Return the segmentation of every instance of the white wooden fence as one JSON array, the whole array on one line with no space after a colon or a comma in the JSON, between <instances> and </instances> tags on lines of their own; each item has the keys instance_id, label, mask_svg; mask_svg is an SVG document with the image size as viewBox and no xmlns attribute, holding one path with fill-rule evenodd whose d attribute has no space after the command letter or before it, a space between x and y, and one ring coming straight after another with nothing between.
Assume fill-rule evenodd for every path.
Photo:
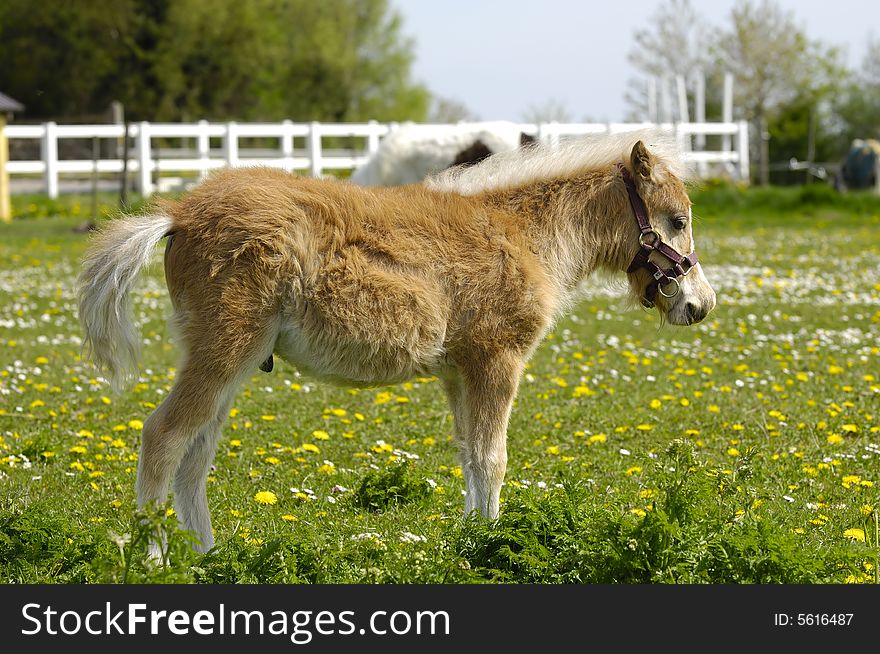
<instances>
[{"instance_id":1,"label":"white wooden fence","mask_svg":"<svg viewBox=\"0 0 880 654\"><path fill-rule=\"evenodd\" d=\"M394 123L382 124L375 121L359 124L295 123L212 123L201 121L197 123L134 123L129 126L128 135L134 142L126 170L136 175L137 187L145 196L155 192L154 174L159 179L163 173L188 173L194 177L204 177L210 170L227 166L263 165L306 172L315 178L328 170L354 169L363 164L378 148L382 137L398 126ZM4 132L11 144L18 139L39 140L40 159L11 159L6 166L9 176L42 176L44 193L54 198L59 194L59 179L62 175L82 178L97 174L120 174L124 168L121 154L116 158L59 159L59 141L66 139L110 140L120 154L126 128L122 125L60 125L51 122L38 125L6 125ZM659 125L675 133L688 158L703 172L709 164L723 164L730 173L748 181L749 168L747 123L733 123L680 123ZM540 140L552 144L567 136L624 132L654 126L649 123L604 123L598 124L526 123L519 126L523 132L537 134ZM363 145L349 150L323 148L323 139L328 137L357 137ZM720 136L718 150L694 150L693 137ZM242 148L241 139L277 139L278 148ZM194 147L158 148L155 139L194 140ZM212 147L212 140L219 143L219 147Z\"/></svg>"}]
</instances>

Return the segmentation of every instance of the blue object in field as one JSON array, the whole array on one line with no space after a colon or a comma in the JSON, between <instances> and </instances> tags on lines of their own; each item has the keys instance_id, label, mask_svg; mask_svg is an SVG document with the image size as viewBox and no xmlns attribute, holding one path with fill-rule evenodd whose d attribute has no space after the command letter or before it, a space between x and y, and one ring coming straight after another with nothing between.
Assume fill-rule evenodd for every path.
<instances>
[{"instance_id":1,"label":"blue object in field","mask_svg":"<svg viewBox=\"0 0 880 654\"><path fill-rule=\"evenodd\" d=\"M855 139L842 165L841 174L847 187L856 189L869 187L876 184L876 174L878 158L880 158L880 142L872 139L865 140Z\"/></svg>"}]
</instances>

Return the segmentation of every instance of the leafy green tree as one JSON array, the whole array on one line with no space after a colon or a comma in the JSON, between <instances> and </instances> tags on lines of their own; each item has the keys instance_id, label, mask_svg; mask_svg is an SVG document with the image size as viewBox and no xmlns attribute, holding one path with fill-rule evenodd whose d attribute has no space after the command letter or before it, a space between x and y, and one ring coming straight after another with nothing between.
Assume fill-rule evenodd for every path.
<instances>
[{"instance_id":1,"label":"leafy green tree","mask_svg":"<svg viewBox=\"0 0 880 654\"><path fill-rule=\"evenodd\" d=\"M838 50L809 39L803 28L797 24L792 12L784 10L772 0L763 0L759 3L748 0L739 0L730 13L730 27L717 31L715 53L719 65L734 72L736 105L742 115L750 122L753 145L757 151L758 181L762 184L769 183L770 142L775 130L770 127L791 106L795 114L806 108L800 122L808 149L804 157L814 159L818 122L822 116L820 109L837 91L846 72ZM783 130L777 121L775 125L777 135L791 128ZM792 120L791 113L783 122Z\"/></svg>"},{"instance_id":2,"label":"leafy green tree","mask_svg":"<svg viewBox=\"0 0 880 654\"><path fill-rule=\"evenodd\" d=\"M0 88L27 104L26 118L95 119L114 100L123 101L128 118L158 120L232 119L245 120L324 120L331 121L424 119L430 98L428 90L410 79L414 43L402 34L401 17L385 0L174 0L92 0L88 2L5 0L0 5L0 59L14 64L0 67Z\"/></svg>"},{"instance_id":3,"label":"leafy green tree","mask_svg":"<svg viewBox=\"0 0 880 654\"><path fill-rule=\"evenodd\" d=\"M842 156L846 151L853 139L859 138L864 139L871 138L880 140L880 39L874 38L870 42L860 70L854 75L850 76L840 93L835 96L833 103L837 143L837 147Z\"/></svg>"}]
</instances>

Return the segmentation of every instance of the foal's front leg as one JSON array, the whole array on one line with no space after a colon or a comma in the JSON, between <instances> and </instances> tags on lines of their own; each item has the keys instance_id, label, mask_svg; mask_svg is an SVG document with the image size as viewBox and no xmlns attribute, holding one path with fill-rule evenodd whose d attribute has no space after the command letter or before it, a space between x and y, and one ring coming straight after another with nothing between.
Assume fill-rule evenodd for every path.
<instances>
[{"instance_id":1,"label":"foal's front leg","mask_svg":"<svg viewBox=\"0 0 880 654\"><path fill-rule=\"evenodd\" d=\"M456 431L458 436L462 466L467 486L465 505L465 516L477 511L484 517L496 519L499 513L500 492L507 465L506 436L509 417L521 374L523 362L514 356L497 356L487 360L470 362L462 368L459 387L455 399L450 393L450 401L458 403L454 412L457 425Z\"/></svg>"}]
</instances>

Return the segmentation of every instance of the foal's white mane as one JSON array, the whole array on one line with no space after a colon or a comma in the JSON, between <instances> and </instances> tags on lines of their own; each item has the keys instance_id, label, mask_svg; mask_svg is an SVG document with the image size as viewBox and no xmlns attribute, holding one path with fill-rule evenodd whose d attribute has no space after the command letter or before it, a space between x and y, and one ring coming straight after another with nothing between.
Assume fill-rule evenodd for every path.
<instances>
[{"instance_id":1,"label":"foal's white mane","mask_svg":"<svg viewBox=\"0 0 880 654\"><path fill-rule=\"evenodd\" d=\"M670 172L684 180L687 176L687 168L673 134L655 128L609 135L583 137L565 140L555 147L543 144L495 154L475 166L452 168L430 177L424 182L427 187L435 190L456 192L463 195L473 195L481 192L515 187L543 180L571 176L580 172L612 165L617 162L629 163L631 151L637 141L642 140L652 154L660 160Z\"/></svg>"}]
</instances>

